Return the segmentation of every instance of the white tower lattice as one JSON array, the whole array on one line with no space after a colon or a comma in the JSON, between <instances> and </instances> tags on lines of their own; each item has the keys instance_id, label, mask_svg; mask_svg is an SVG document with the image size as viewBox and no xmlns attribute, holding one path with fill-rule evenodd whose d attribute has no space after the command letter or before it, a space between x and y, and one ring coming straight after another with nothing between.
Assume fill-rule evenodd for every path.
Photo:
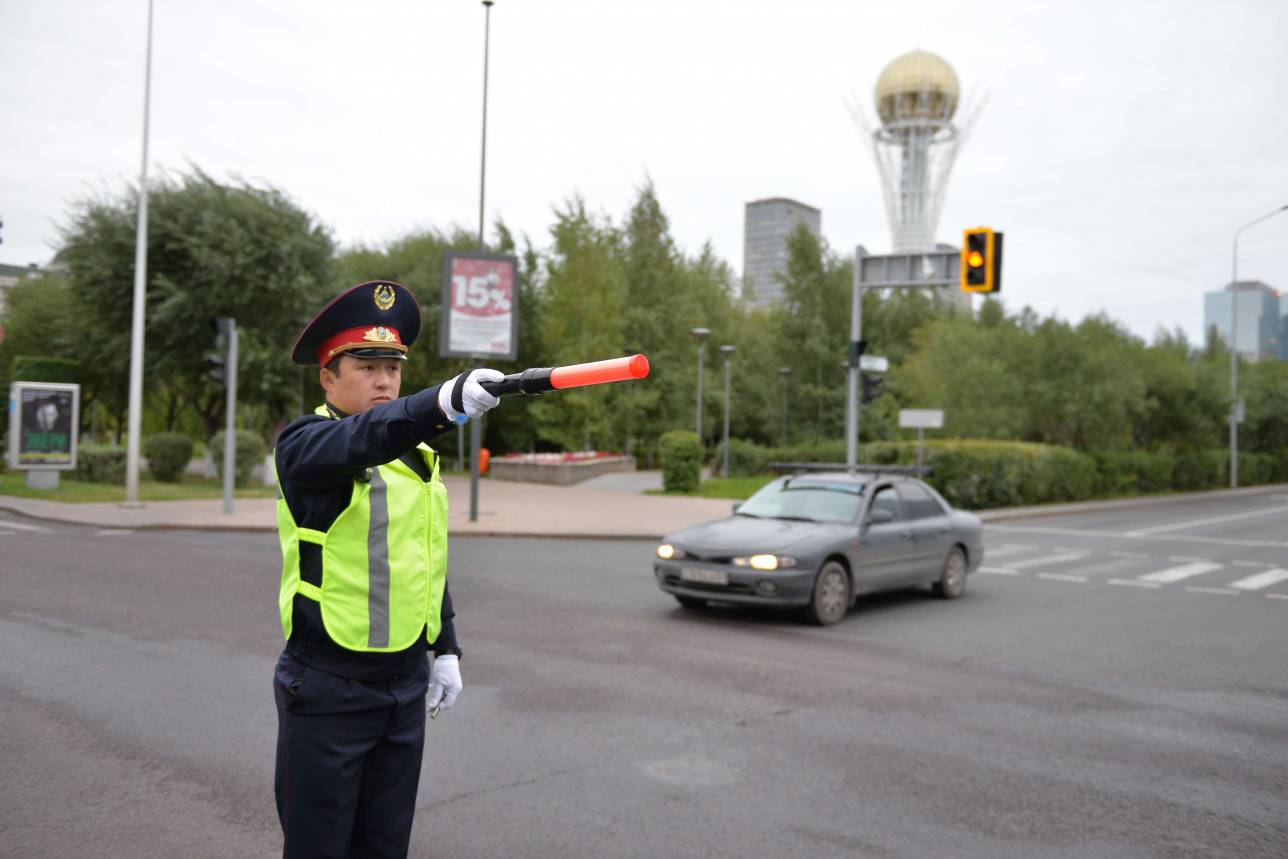
<instances>
[{"instance_id":1,"label":"white tower lattice","mask_svg":"<svg viewBox=\"0 0 1288 859\"><path fill-rule=\"evenodd\" d=\"M891 230L893 253L913 253L934 250L936 231L953 162L978 113L978 108L969 109L957 126L952 121L958 112L961 92L956 74L948 63L933 53L917 50L896 58L882 71L875 88L876 112L881 124L874 129L857 100L852 98L850 108L871 149L881 175L883 194Z\"/></svg>"}]
</instances>

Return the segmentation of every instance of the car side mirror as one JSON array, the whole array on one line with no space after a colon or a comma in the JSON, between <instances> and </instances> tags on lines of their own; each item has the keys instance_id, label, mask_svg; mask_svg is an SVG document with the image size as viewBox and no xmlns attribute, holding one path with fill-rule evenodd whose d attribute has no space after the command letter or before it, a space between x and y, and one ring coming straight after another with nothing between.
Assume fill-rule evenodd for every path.
<instances>
[{"instance_id":1,"label":"car side mirror","mask_svg":"<svg viewBox=\"0 0 1288 859\"><path fill-rule=\"evenodd\" d=\"M867 524L872 525L888 523L894 521L894 516L892 512L887 509L879 508L870 511L867 518Z\"/></svg>"},{"instance_id":2,"label":"car side mirror","mask_svg":"<svg viewBox=\"0 0 1288 859\"><path fill-rule=\"evenodd\" d=\"M740 503L734 503L732 506L732 513L737 514L741 508L742 504Z\"/></svg>"}]
</instances>

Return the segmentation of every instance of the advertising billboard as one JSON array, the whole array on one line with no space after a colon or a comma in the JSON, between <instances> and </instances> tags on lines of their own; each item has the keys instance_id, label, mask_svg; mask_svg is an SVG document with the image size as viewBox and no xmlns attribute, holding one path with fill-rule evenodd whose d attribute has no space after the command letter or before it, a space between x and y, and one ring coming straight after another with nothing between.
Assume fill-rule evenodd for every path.
<instances>
[{"instance_id":1,"label":"advertising billboard","mask_svg":"<svg viewBox=\"0 0 1288 859\"><path fill-rule=\"evenodd\" d=\"M55 469L72 469L76 466L77 434L79 422L79 385L71 384L18 381L11 383L9 405L9 468L24 470Z\"/></svg>"},{"instance_id":2,"label":"advertising billboard","mask_svg":"<svg viewBox=\"0 0 1288 859\"><path fill-rule=\"evenodd\" d=\"M446 357L515 360L517 353L517 260L514 256L477 253L448 252L444 254L444 276L442 310L440 316L440 355Z\"/></svg>"}]
</instances>

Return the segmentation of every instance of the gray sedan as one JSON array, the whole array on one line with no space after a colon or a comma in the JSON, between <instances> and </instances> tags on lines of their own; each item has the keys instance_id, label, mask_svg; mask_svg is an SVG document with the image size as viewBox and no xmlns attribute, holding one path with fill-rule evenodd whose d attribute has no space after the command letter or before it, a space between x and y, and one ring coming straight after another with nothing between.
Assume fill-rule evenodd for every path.
<instances>
[{"instance_id":1,"label":"gray sedan","mask_svg":"<svg viewBox=\"0 0 1288 859\"><path fill-rule=\"evenodd\" d=\"M659 586L687 607L702 607L709 601L802 608L812 622L825 626L840 621L859 595L929 583L937 596L952 600L965 592L967 574L976 570L984 557L980 519L972 513L955 510L927 484L915 478L862 472L851 474L841 472L789 476L769 483L735 509L732 517L694 526L669 535L657 546L654 570Z\"/></svg>"}]
</instances>

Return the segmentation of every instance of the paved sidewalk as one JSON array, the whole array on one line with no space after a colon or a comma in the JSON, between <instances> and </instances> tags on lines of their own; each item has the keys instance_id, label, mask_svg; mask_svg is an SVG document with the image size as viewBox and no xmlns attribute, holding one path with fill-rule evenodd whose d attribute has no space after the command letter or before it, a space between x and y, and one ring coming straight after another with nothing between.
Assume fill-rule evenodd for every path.
<instances>
[{"instance_id":1,"label":"paved sidewalk","mask_svg":"<svg viewBox=\"0 0 1288 859\"><path fill-rule=\"evenodd\" d=\"M733 501L686 497L636 494L616 484L559 486L492 480L480 480L478 520L469 522L469 478L446 477L449 499L449 534L466 535L627 538L654 539L694 523L723 517L730 514ZM46 520L117 529L163 528L178 529L256 531L275 531L275 499L236 499L234 515L224 515L222 500L201 500L150 502L132 509L116 503L72 504L0 495L0 511ZM1228 490L982 511L981 518L986 522L1095 511L1178 504L1209 499L1288 492L1288 484Z\"/></svg>"},{"instance_id":2,"label":"paved sidewalk","mask_svg":"<svg viewBox=\"0 0 1288 859\"><path fill-rule=\"evenodd\" d=\"M729 515L732 501L672 496L634 494L617 490L554 486L495 480L480 480L478 519L469 522L470 487L468 477L445 477L449 498L449 534L569 537L573 536L656 539L668 532L702 521ZM223 514L223 500L200 500L149 502L132 509L116 503L89 503L71 504L12 496L0 496L0 510L40 519L118 529L151 528L257 531L275 531L275 499L236 499L232 516Z\"/></svg>"}]
</instances>

